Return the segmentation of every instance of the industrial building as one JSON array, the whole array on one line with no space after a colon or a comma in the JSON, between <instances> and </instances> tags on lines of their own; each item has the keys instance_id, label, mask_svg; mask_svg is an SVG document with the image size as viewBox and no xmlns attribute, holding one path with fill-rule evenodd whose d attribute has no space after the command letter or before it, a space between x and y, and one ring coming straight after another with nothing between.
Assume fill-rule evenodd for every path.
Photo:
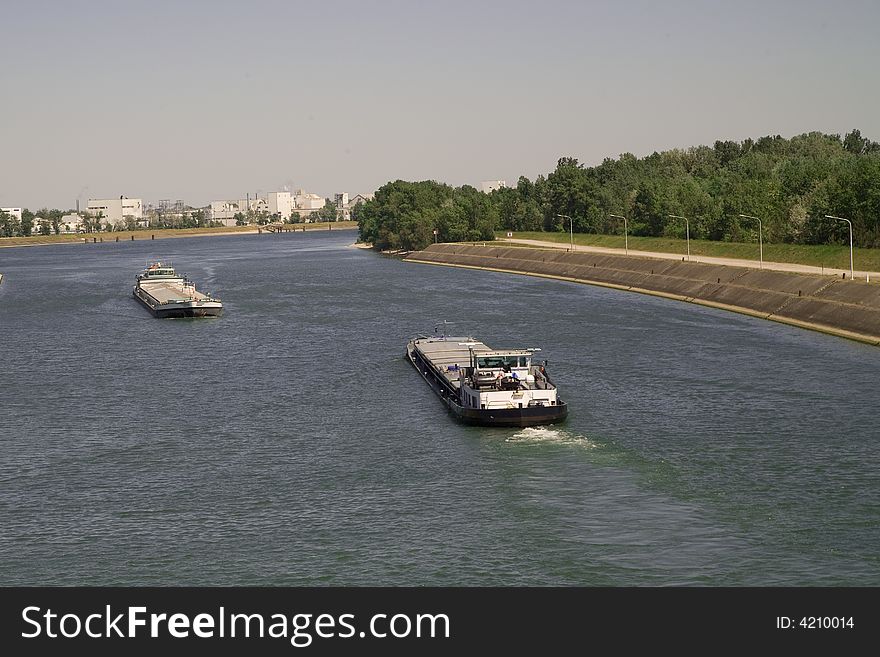
<instances>
[{"instance_id":1,"label":"industrial building","mask_svg":"<svg viewBox=\"0 0 880 657\"><path fill-rule=\"evenodd\" d=\"M134 218L139 224L143 224L143 204L141 199L137 198L129 198L121 196L117 199L89 199L86 211L94 218L101 214L103 224L109 223L115 226L121 223L127 218Z\"/></svg>"}]
</instances>

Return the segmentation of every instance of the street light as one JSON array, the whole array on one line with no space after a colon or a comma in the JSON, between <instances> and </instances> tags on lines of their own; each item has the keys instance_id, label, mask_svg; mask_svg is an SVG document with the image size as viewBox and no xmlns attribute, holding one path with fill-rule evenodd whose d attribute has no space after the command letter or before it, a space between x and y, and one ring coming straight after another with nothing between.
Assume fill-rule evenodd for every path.
<instances>
[{"instance_id":1,"label":"street light","mask_svg":"<svg viewBox=\"0 0 880 657\"><path fill-rule=\"evenodd\" d=\"M570 250L574 251L573 250L573 222L572 218L566 215L558 214L555 216L563 218L568 218L570 222L570 236L571 246Z\"/></svg>"},{"instance_id":2,"label":"street light","mask_svg":"<svg viewBox=\"0 0 880 657\"><path fill-rule=\"evenodd\" d=\"M853 232L852 223L850 220L843 218L829 215L825 215L826 218L838 220L846 222L849 226L850 246L850 253L851 275L851 280L853 280L853 274L854 276L853 267Z\"/></svg>"},{"instance_id":3,"label":"street light","mask_svg":"<svg viewBox=\"0 0 880 657\"><path fill-rule=\"evenodd\" d=\"M759 238L760 260L760 268L763 269L763 258L762 235L762 222L758 217L741 214L737 215L742 218L747 218L757 220L759 224Z\"/></svg>"},{"instance_id":4,"label":"street light","mask_svg":"<svg viewBox=\"0 0 880 657\"><path fill-rule=\"evenodd\" d=\"M688 219L682 216L674 215L667 215L672 218L683 219L686 224L686 234L687 256L687 260L690 261L689 240L689 224Z\"/></svg>"},{"instance_id":5,"label":"street light","mask_svg":"<svg viewBox=\"0 0 880 657\"><path fill-rule=\"evenodd\" d=\"M625 253L628 254L628 247L627 226L627 222L626 217L620 215L610 214L609 217L619 218L623 219L624 223L625 237Z\"/></svg>"}]
</instances>

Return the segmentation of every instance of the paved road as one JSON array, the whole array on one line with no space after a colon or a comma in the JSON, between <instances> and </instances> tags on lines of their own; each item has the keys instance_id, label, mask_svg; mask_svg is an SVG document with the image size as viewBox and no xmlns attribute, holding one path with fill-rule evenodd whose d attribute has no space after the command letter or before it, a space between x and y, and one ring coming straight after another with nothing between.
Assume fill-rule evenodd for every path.
<instances>
[{"instance_id":1,"label":"paved road","mask_svg":"<svg viewBox=\"0 0 880 657\"><path fill-rule=\"evenodd\" d=\"M764 260L763 269L829 275L840 277L845 273L848 278L850 274L849 270L837 269L787 263L773 262ZM698 256L691 254L690 261L695 262L753 268L761 268L761 262L757 260L750 260L704 256ZM556 248L569 250L569 245L555 242L514 238L499 238L495 241L517 243L546 248ZM677 260L681 260L687 256L681 254L645 251L630 249L628 254L647 257ZM617 255L625 255L625 249L576 245L574 251L602 253ZM880 282L880 272L870 272L854 270L855 279L869 280Z\"/></svg>"}]
</instances>

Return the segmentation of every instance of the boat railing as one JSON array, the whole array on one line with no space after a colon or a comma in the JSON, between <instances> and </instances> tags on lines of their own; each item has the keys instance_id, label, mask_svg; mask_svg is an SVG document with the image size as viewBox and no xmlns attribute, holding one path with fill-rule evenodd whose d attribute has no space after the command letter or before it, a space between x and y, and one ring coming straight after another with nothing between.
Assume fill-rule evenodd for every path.
<instances>
[{"instance_id":1,"label":"boat railing","mask_svg":"<svg viewBox=\"0 0 880 657\"><path fill-rule=\"evenodd\" d=\"M498 371L478 371L476 376L472 375L465 377L469 384L476 389L483 390L509 391L528 390L543 390L552 389L552 387L540 382L537 378L531 375L521 376L515 376Z\"/></svg>"},{"instance_id":2,"label":"boat railing","mask_svg":"<svg viewBox=\"0 0 880 657\"><path fill-rule=\"evenodd\" d=\"M541 371L540 367L535 366L529 369L528 374L524 375L520 373L514 377L514 373L506 373L500 370L477 370L475 374L470 368L465 373L465 382L475 389L484 390L555 390L556 386L549 377L545 371Z\"/></svg>"}]
</instances>

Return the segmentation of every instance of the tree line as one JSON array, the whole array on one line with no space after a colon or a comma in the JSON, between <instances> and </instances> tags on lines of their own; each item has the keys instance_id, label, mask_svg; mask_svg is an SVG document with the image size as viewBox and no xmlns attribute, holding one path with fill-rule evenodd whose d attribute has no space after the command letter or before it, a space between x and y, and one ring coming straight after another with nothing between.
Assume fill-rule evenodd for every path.
<instances>
[{"instance_id":1,"label":"tree line","mask_svg":"<svg viewBox=\"0 0 880 657\"><path fill-rule=\"evenodd\" d=\"M383 249L419 249L434 241L469 241L494 239L494 232L501 220L496 198L482 193L470 186L454 187L433 181L411 182L399 180L388 183L379 189L372 199L355 207L352 213L353 220L357 221L361 240Z\"/></svg>"},{"instance_id":2,"label":"tree line","mask_svg":"<svg viewBox=\"0 0 880 657\"><path fill-rule=\"evenodd\" d=\"M79 221L80 231L88 233L119 230L133 231L143 228L133 216L126 216L120 221L111 224L101 211L93 216L86 212L66 211L44 208L34 212L24 208L21 213L21 220L10 213L0 210L0 237L13 237L60 234L63 229L63 216L68 215L76 215ZM332 200L326 199L324 207L314 211L305 216L295 213L290 217L286 218L252 210L236 213L233 218L237 226L256 225L264 225L280 219L288 222L301 223L307 220L313 222L337 221L341 219L342 212ZM149 228L166 229L212 227L220 227L225 225L221 220L209 220L207 209L189 209L183 213L177 212L159 211L149 218Z\"/></svg>"},{"instance_id":3,"label":"tree line","mask_svg":"<svg viewBox=\"0 0 880 657\"><path fill-rule=\"evenodd\" d=\"M63 218L67 215L77 215L80 231L84 233L138 230L142 228L134 217L128 216L112 224L101 211L93 216L86 212L43 208L34 213L25 207L21 213L21 220L11 213L0 210L0 237L31 237L29 236L60 234L63 228ZM150 220L150 228L187 228L224 226L222 222L209 220L205 209L198 209L179 214L158 214Z\"/></svg>"},{"instance_id":4,"label":"tree line","mask_svg":"<svg viewBox=\"0 0 880 657\"><path fill-rule=\"evenodd\" d=\"M352 216L358 221L361 239L383 249L419 249L434 241L492 240L495 230L623 234L623 221L613 215L626 216L630 235L685 237L685 223L669 215L687 216L691 239L746 241L757 239L758 222L741 214L759 218L765 241L811 244L848 243L850 231L845 223L825 216L832 215L852 220L855 246L880 247L880 144L863 137L858 129L844 136L812 132L786 139L777 135L741 141L716 141L714 145L656 152L640 159L628 152L590 168L569 157L560 158L554 171L533 181L521 176L516 185L484 194L469 186L455 188L434 181L386 183L369 202L360 205Z\"/></svg>"},{"instance_id":5,"label":"tree line","mask_svg":"<svg viewBox=\"0 0 880 657\"><path fill-rule=\"evenodd\" d=\"M65 213L60 210L51 210L44 208L35 213L23 208L21 215L21 219L10 213L0 210L0 237L8 237L59 234L61 229L61 220Z\"/></svg>"}]
</instances>

